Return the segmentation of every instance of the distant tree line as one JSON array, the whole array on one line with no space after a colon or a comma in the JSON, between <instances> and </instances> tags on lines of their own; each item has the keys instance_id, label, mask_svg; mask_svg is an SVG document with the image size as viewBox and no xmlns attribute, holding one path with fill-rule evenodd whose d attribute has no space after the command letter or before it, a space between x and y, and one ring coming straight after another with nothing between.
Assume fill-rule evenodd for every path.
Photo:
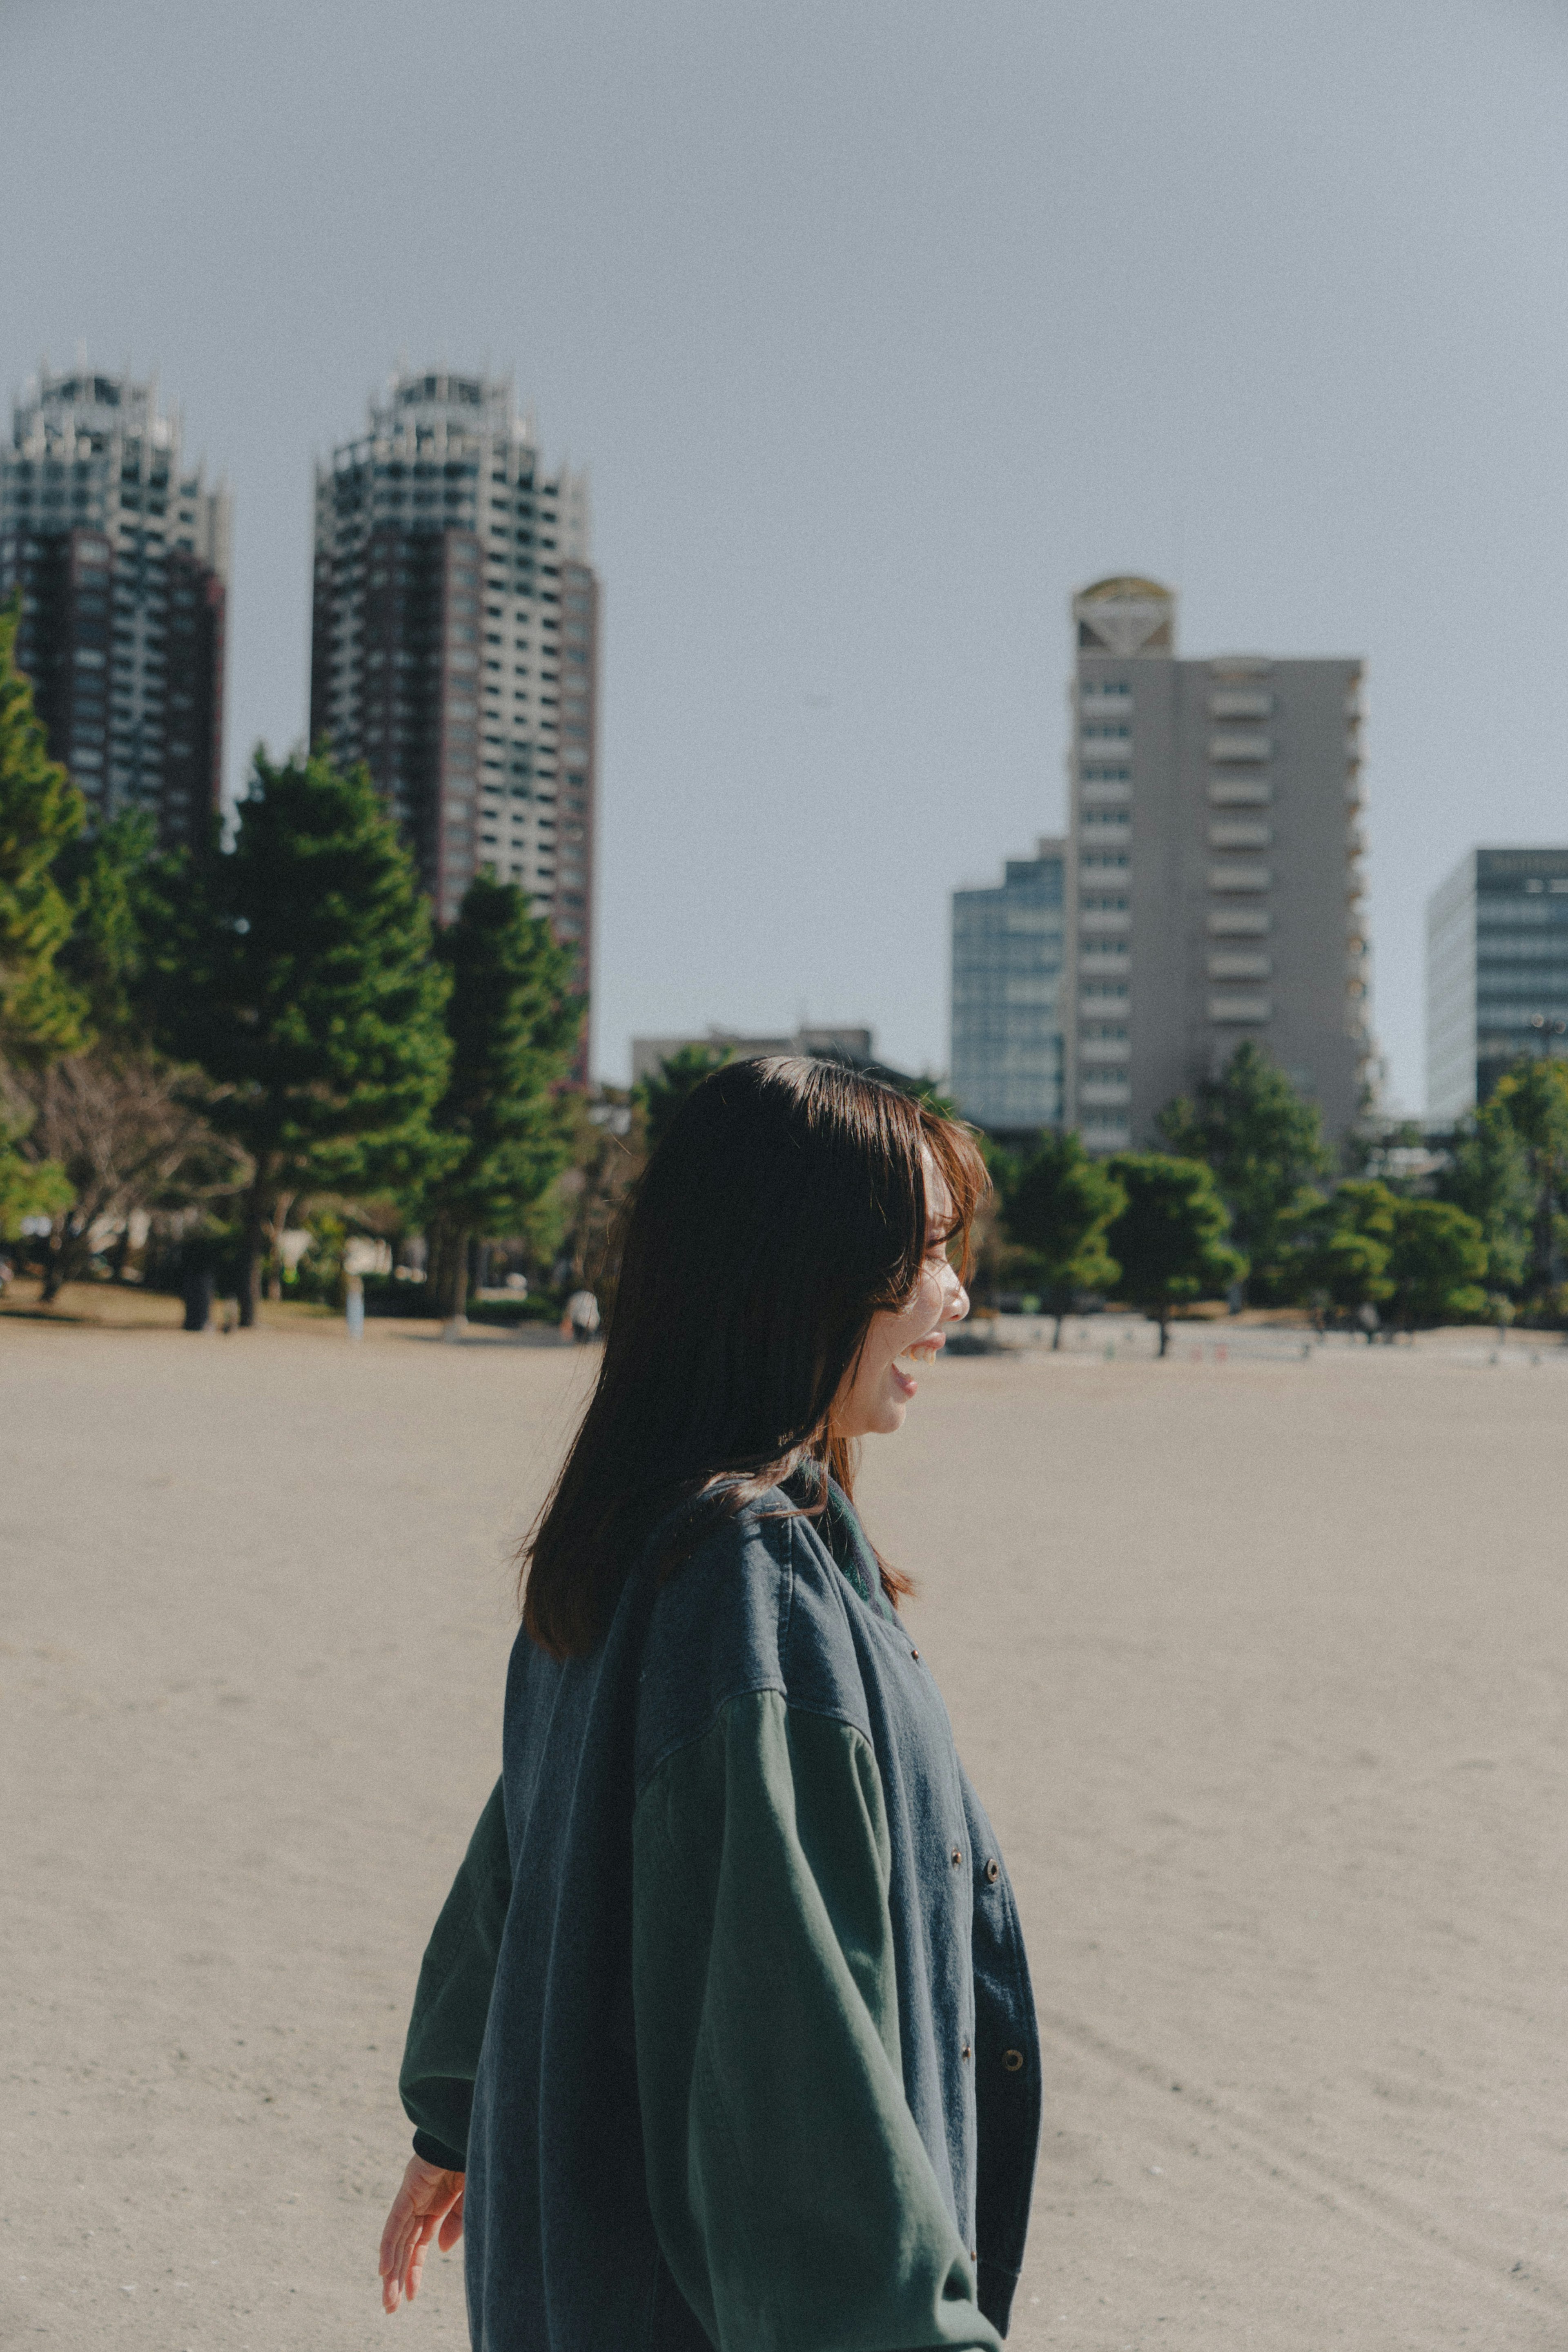
<instances>
[{"instance_id":1,"label":"distant tree line","mask_svg":"<svg viewBox=\"0 0 1568 2352\"><path fill-rule=\"evenodd\" d=\"M686 1047L633 1089L589 1100L568 1084L585 1014L571 958L517 889L480 874L448 927L435 929L392 820L363 769L342 773L321 753L277 763L257 751L230 837L164 856L137 814L96 826L65 770L51 760L14 650L19 606L0 609L0 1242L30 1256L48 1300L88 1273L181 1285L203 1267L252 1324L264 1295L333 1296L355 1236L390 1244L414 1275L401 1298L460 1316L481 1245L502 1244L546 1296L583 1282L612 1289L616 1221L639 1171L691 1091L731 1050L722 1045ZM1225 1296L1387 1328L1479 1318L1568 1322L1568 1062L1521 1060L1436 1156L1354 1145L1337 1168L1314 1106L1250 1043L1156 1122L1163 1150L1091 1158L1075 1134L1046 1134L1022 1154L987 1146L997 1189L979 1235L979 1294L1030 1297L1057 1318L1094 1299L1125 1300L1167 1327L1181 1307ZM898 1081L950 1109L925 1079Z\"/></svg>"},{"instance_id":2,"label":"distant tree line","mask_svg":"<svg viewBox=\"0 0 1568 2352\"><path fill-rule=\"evenodd\" d=\"M1354 1139L1340 1167L1323 1138L1319 1112L1254 1042L1238 1046L1222 1074L1168 1105L1155 1124L1166 1151L1123 1152L1092 1160L1075 1133L1044 1134L1030 1152L991 1151L997 1209L982 1251L982 1279L992 1293L1030 1296L1058 1321L1077 1304L1110 1297L1140 1307L1158 1322L1164 1353L1169 1319L1178 1306L1223 1295L1263 1306L1307 1307L1320 1328L1334 1321L1385 1331L1474 1319L1568 1323L1568 1062L1522 1058L1436 1152L1410 1128L1379 1147Z\"/></svg>"},{"instance_id":3,"label":"distant tree line","mask_svg":"<svg viewBox=\"0 0 1568 2352\"><path fill-rule=\"evenodd\" d=\"M45 1300L89 1271L124 1274L133 1254L172 1283L205 1262L250 1325L265 1291L340 1282L343 1247L350 1237L420 1238L431 1305L462 1314L474 1242L510 1234L553 1264L571 1222L569 1174L582 1140L583 1106L566 1087L585 1013L571 957L516 889L480 874L448 927L435 931L407 853L366 771L341 772L322 753L274 763L258 750L228 843L216 824L199 848L162 856L141 816L90 827L83 797L47 752L27 680L14 666L18 605L0 610L0 1240L24 1245L42 1274ZM302 1234L310 1254L291 1269L283 1236Z\"/></svg>"}]
</instances>

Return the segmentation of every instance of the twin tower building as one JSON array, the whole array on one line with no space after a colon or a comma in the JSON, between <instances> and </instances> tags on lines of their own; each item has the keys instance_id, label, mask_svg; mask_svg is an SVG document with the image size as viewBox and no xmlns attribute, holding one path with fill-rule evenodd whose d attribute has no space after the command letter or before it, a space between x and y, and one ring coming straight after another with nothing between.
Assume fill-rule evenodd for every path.
<instances>
[{"instance_id":1,"label":"twin tower building","mask_svg":"<svg viewBox=\"0 0 1568 2352\"><path fill-rule=\"evenodd\" d=\"M317 466L308 733L343 764L363 761L395 814L440 920L449 920L479 867L517 884L591 973L600 593L590 559L587 486L583 476L542 467L531 422L518 415L510 383L441 372L394 376L362 435ZM157 386L81 370L40 375L26 387L0 466L0 598L24 591L16 662L30 676L51 754L66 765L99 818L146 810L168 846L194 839L220 803L230 533L230 496L183 458L180 418L160 409Z\"/></svg>"},{"instance_id":2,"label":"twin tower building","mask_svg":"<svg viewBox=\"0 0 1568 2352\"><path fill-rule=\"evenodd\" d=\"M1067 838L1041 840L1035 856L1009 862L1001 886L954 893L950 1090L966 1114L1001 1133L1074 1127L1092 1151L1148 1147L1162 1107L1223 1068L1241 1039L1254 1039L1322 1110L1326 1133L1342 1139L1365 1105L1373 1070L1362 860L1361 663L1356 659L1177 658L1175 594L1149 579L1104 579L1075 597Z\"/></svg>"}]
</instances>

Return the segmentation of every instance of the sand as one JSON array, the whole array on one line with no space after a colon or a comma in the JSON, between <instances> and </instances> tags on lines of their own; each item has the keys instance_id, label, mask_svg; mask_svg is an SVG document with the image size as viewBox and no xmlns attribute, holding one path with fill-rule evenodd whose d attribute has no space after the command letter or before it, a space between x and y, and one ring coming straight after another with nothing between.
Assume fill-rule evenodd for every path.
<instances>
[{"instance_id":1,"label":"sand","mask_svg":"<svg viewBox=\"0 0 1568 2352\"><path fill-rule=\"evenodd\" d=\"M1115 2352L1121 2347L1559 2347L1568 2336L1568 1350L1531 1365L1514 1341L1499 1367L1475 1347L1331 1352L1309 1361L976 1358L933 1368L904 1436L872 1450L862 1494L876 1535L922 1583L912 1614L1013 1868L1030 1937L1046 2048L1047 2112L1033 2231L1012 2343ZM394 2074L422 1943L497 1769L502 1675L513 1625L507 1551L547 1480L592 1356L481 1337L457 1348L378 1327L355 1349L332 1327L233 1336L58 1328L0 1321L0 1781L3 1785L0 2343L181 2350L465 2344L459 2256L434 2264L418 2305L387 2322L376 2300L375 2242L407 2147Z\"/></svg>"}]
</instances>

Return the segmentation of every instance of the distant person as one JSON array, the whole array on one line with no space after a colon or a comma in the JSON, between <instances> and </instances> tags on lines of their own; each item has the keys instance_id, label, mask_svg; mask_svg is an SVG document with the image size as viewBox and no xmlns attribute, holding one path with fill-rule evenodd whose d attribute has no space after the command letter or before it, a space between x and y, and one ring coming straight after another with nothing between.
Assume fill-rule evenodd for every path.
<instances>
[{"instance_id":1,"label":"distant person","mask_svg":"<svg viewBox=\"0 0 1568 2352\"><path fill-rule=\"evenodd\" d=\"M599 1331L601 1321L601 1312L595 1294L584 1286L573 1292L567 1301L563 1320L565 1329L575 1341L581 1343L589 1340Z\"/></svg>"},{"instance_id":2,"label":"distant person","mask_svg":"<svg viewBox=\"0 0 1568 2352\"><path fill-rule=\"evenodd\" d=\"M415 2146L381 2242L384 2308L416 2293L428 2244L466 2239L471 2341L491 2352L758 2352L763 2346L997 2352L1021 2263L1040 2120L1040 2052L1019 1919L994 1834L960 1765L941 1696L897 1612L909 1583L872 1548L852 1499L859 1439L900 1429L924 1362L969 1307L960 1273L986 1175L968 1131L850 1067L792 1059L728 1065L695 1089L647 1167L632 1207L600 1374L574 1444L524 1551L523 1620L507 1675L502 1770L423 1958L400 2082Z\"/></svg>"}]
</instances>

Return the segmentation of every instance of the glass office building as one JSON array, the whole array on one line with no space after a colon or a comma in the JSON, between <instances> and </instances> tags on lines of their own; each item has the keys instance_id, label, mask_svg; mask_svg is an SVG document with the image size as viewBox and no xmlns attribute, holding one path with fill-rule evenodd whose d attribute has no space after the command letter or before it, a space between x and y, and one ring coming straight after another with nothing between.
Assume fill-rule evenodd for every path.
<instances>
[{"instance_id":1,"label":"glass office building","mask_svg":"<svg viewBox=\"0 0 1568 2352\"><path fill-rule=\"evenodd\" d=\"M1552 848L1477 848L1469 854L1428 901L1427 992L1427 1117L1446 1124L1483 1100L1507 1066L1534 1052L1568 1055L1568 847Z\"/></svg>"},{"instance_id":2,"label":"glass office building","mask_svg":"<svg viewBox=\"0 0 1568 2352\"><path fill-rule=\"evenodd\" d=\"M962 1114L990 1131L1019 1133L1060 1126L1062 1108L1062 1045L1060 1001L1063 960L1064 843L1046 838L1031 858L1007 861L999 887L961 888L953 894L950 1088Z\"/></svg>"}]
</instances>

